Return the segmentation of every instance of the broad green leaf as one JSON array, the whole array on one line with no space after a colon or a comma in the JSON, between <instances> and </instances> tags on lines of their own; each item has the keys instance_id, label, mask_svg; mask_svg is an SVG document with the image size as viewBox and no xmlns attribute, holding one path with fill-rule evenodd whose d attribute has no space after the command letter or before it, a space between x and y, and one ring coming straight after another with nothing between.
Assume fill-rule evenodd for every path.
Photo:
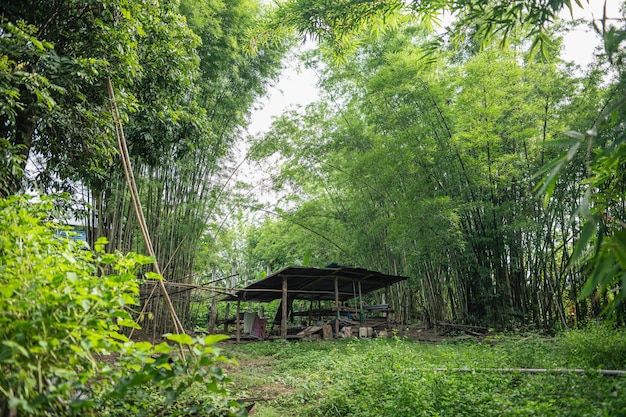
<instances>
[{"instance_id":1,"label":"broad green leaf","mask_svg":"<svg viewBox=\"0 0 626 417\"><path fill-rule=\"evenodd\" d=\"M192 338L188 334L182 333L180 334L168 334L164 335L165 338L174 342L179 343L185 345L191 345L193 342Z\"/></svg>"},{"instance_id":2,"label":"broad green leaf","mask_svg":"<svg viewBox=\"0 0 626 417\"><path fill-rule=\"evenodd\" d=\"M133 346L138 350L146 352L152 349L152 344L144 341L145 342L135 342Z\"/></svg>"},{"instance_id":3,"label":"broad green leaf","mask_svg":"<svg viewBox=\"0 0 626 417\"><path fill-rule=\"evenodd\" d=\"M152 264L155 262L155 258L151 256L147 256L140 254L135 254L133 259L141 265L147 265Z\"/></svg>"},{"instance_id":4,"label":"broad green leaf","mask_svg":"<svg viewBox=\"0 0 626 417\"><path fill-rule=\"evenodd\" d=\"M124 342L128 342L129 341L128 337L120 333L113 331L109 332L108 335L114 339Z\"/></svg>"},{"instance_id":5,"label":"broad green leaf","mask_svg":"<svg viewBox=\"0 0 626 417\"><path fill-rule=\"evenodd\" d=\"M141 329L141 328L134 320L126 318L118 318L116 323L120 326L124 327L128 327L136 329Z\"/></svg>"},{"instance_id":6,"label":"broad green leaf","mask_svg":"<svg viewBox=\"0 0 626 417\"><path fill-rule=\"evenodd\" d=\"M554 167L548 176L542 181L541 186L537 192L540 195L544 195L543 202L544 208L547 207L550 200L553 194L556 183L561 170L565 163L565 159L561 158L560 161Z\"/></svg>"},{"instance_id":7,"label":"broad green leaf","mask_svg":"<svg viewBox=\"0 0 626 417\"><path fill-rule=\"evenodd\" d=\"M213 335L208 335L203 338L204 344L204 345L208 346L212 345L221 341L227 340L231 337L227 335L217 334L211 334Z\"/></svg>"},{"instance_id":8,"label":"broad green leaf","mask_svg":"<svg viewBox=\"0 0 626 417\"><path fill-rule=\"evenodd\" d=\"M163 276L154 272L149 271L145 273L146 278L152 280L164 280Z\"/></svg>"},{"instance_id":9,"label":"broad green leaf","mask_svg":"<svg viewBox=\"0 0 626 417\"><path fill-rule=\"evenodd\" d=\"M174 350L173 349L171 346L164 342L163 342L155 346L154 347L154 352L157 353L169 354L170 353Z\"/></svg>"},{"instance_id":10,"label":"broad green leaf","mask_svg":"<svg viewBox=\"0 0 626 417\"><path fill-rule=\"evenodd\" d=\"M4 340L1 344L12 350L15 352L17 352L21 355L25 357L29 357L30 356L28 350L24 347L18 343L12 340Z\"/></svg>"},{"instance_id":11,"label":"broad green leaf","mask_svg":"<svg viewBox=\"0 0 626 417\"><path fill-rule=\"evenodd\" d=\"M113 254L106 254L101 257L100 262L104 264L112 264L116 262L117 260L117 256Z\"/></svg>"}]
</instances>

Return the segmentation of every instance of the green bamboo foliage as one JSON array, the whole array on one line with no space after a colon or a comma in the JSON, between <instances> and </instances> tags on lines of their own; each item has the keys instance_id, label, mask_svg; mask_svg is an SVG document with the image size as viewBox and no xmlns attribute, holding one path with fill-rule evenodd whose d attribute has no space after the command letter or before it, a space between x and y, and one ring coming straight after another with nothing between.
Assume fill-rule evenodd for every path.
<instances>
[{"instance_id":1,"label":"green bamboo foliage","mask_svg":"<svg viewBox=\"0 0 626 417\"><path fill-rule=\"evenodd\" d=\"M409 29L390 32L362 47L356 59L337 67L327 60L322 84L328 95L324 102L309 106L303 114L285 114L266 137L254 145L259 158L279 155L285 160L274 184L298 189L297 207L289 212L307 227L332 236L346 248L333 261L407 275L412 279L393 293L391 304L411 307L398 313L398 320L453 321L502 327L529 326L551 328L569 325L599 313L598 307L578 300L581 284L586 280L580 271L566 267L581 225L571 221L571 215L580 203L579 180L584 176L583 163L559 180L558 196L546 206L536 193L537 173L559 153L555 146L570 127L587 124L594 117L593 104L604 94L594 73L583 79L572 78L570 68L552 63L524 64L526 56L517 49L488 48L471 56L441 55L437 64L425 65L421 46L426 39L419 30ZM320 218L333 218L332 229L328 226Z\"/></svg>"},{"instance_id":2,"label":"green bamboo foliage","mask_svg":"<svg viewBox=\"0 0 626 417\"><path fill-rule=\"evenodd\" d=\"M185 49L172 46L177 53L170 57L193 69L185 79L166 71L149 57L159 55L159 50L145 50L146 68L144 77L135 84L133 93L141 102L136 111L127 114L126 133L129 140L133 165L142 204L158 261L168 282L197 285L212 264L197 260L205 245L213 246L212 225L221 221L220 209L226 205L229 195L223 191L227 185L229 160L232 145L239 135L254 101L264 90L267 83L276 75L286 43L252 55L243 50L248 30L260 19L260 5L251 0L225 2L219 1L202 2L182 1L179 10L186 15L189 28L203 42L184 46L194 48L193 54L185 54ZM122 174L114 168L99 187L92 187L91 195L99 236L106 236L111 250L145 252L144 243L140 234ZM170 290L179 317L185 326L192 326L192 290L172 285ZM147 307L155 320L147 326L154 336L168 332L171 328L165 308L157 291ZM164 41L165 32L157 24L154 40L156 48L166 48L182 40L177 38ZM142 301L148 301L151 286L146 284L142 290ZM165 97L178 106L166 105Z\"/></svg>"}]
</instances>

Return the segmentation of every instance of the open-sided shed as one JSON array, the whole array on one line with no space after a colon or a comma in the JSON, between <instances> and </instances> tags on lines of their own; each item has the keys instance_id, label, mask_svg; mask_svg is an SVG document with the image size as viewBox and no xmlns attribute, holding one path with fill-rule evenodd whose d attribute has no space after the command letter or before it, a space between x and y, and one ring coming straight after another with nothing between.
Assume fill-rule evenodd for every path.
<instances>
[{"instance_id":1,"label":"open-sided shed","mask_svg":"<svg viewBox=\"0 0 626 417\"><path fill-rule=\"evenodd\" d=\"M350 300L380 289L388 289L393 284L407 279L407 277L386 274L360 268L353 268L341 266L331 266L322 268L295 266L289 266L269 275L265 278L246 287L227 297L224 301L251 302L269 302L281 298L281 304L278 312L281 316L281 337L287 337L287 317L289 308L294 300L307 300L311 301L326 300L334 301L334 311L338 319L341 311L340 302ZM335 320L335 330L338 334L339 321Z\"/></svg>"}]
</instances>

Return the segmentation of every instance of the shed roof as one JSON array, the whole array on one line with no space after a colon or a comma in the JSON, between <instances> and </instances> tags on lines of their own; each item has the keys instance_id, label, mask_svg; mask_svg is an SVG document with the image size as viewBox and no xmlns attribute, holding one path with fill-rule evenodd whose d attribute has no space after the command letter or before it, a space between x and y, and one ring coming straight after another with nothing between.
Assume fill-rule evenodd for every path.
<instances>
[{"instance_id":1,"label":"shed roof","mask_svg":"<svg viewBox=\"0 0 626 417\"><path fill-rule=\"evenodd\" d=\"M339 301L345 301L359 296L359 285L362 294L366 294L404 280L408 277L383 274L384 273L358 268L350 268L341 266L321 268L295 266L291 266L282 269L246 287L227 297L224 301L235 301L268 302L282 297L282 286L283 278L287 278L287 288L289 296L294 299L315 300L335 300L335 278L338 278Z\"/></svg>"}]
</instances>

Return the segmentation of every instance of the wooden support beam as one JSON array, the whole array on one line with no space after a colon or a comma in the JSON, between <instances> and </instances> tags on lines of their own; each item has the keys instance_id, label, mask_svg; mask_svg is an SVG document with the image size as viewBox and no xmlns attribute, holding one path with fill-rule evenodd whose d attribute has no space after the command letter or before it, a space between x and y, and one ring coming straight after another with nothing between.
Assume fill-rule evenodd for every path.
<instances>
[{"instance_id":1,"label":"wooden support beam","mask_svg":"<svg viewBox=\"0 0 626 417\"><path fill-rule=\"evenodd\" d=\"M217 321L217 298L216 294L213 294L211 302L210 310L209 315L209 323L208 330L210 334L216 333L215 332L215 325Z\"/></svg>"},{"instance_id":2,"label":"wooden support beam","mask_svg":"<svg viewBox=\"0 0 626 417\"><path fill-rule=\"evenodd\" d=\"M282 282L282 307L281 330L281 337L286 338L287 336L287 313L288 291L288 281L287 277L283 277Z\"/></svg>"},{"instance_id":3,"label":"wooden support beam","mask_svg":"<svg viewBox=\"0 0 626 417\"><path fill-rule=\"evenodd\" d=\"M385 302L382 303L384 304L389 303L389 285L386 285L385 288ZM390 320L390 313L386 312L385 315L386 319L386 323L389 324Z\"/></svg>"},{"instance_id":4,"label":"wooden support beam","mask_svg":"<svg viewBox=\"0 0 626 417\"><path fill-rule=\"evenodd\" d=\"M362 292L361 286L361 282L358 282L359 302L359 315L360 323L363 324L364 324L365 320L365 316L363 307Z\"/></svg>"},{"instance_id":5,"label":"wooden support beam","mask_svg":"<svg viewBox=\"0 0 626 417\"><path fill-rule=\"evenodd\" d=\"M226 305L224 321L224 332L225 334L229 334L228 319L229 319L230 309L230 303L227 303Z\"/></svg>"},{"instance_id":6,"label":"wooden support beam","mask_svg":"<svg viewBox=\"0 0 626 417\"><path fill-rule=\"evenodd\" d=\"M214 292L212 295L210 310L209 315L209 321L208 330L211 335L215 332L215 325L217 318L217 294ZM216 271L215 267L212 271L212 280L215 281L216 277Z\"/></svg>"},{"instance_id":7,"label":"wooden support beam","mask_svg":"<svg viewBox=\"0 0 626 417\"><path fill-rule=\"evenodd\" d=\"M236 342L239 343L240 341L240 334L241 330L240 321L241 301L239 300L237 301L236 314L235 322L236 328Z\"/></svg>"},{"instance_id":8,"label":"wooden support beam","mask_svg":"<svg viewBox=\"0 0 626 417\"><path fill-rule=\"evenodd\" d=\"M248 288L244 289L239 289L238 293L245 301L247 298L247 293L256 293L260 292L275 293L282 293L282 289L264 288ZM333 295L335 291L321 291L307 290L296 289L288 291L290 293L301 294L324 295ZM345 296L352 296L354 293L345 291L343 292L339 292L340 295ZM237 294L228 293L222 292L227 295L231 295L235 296ZM207 288L207 290L213 291L213 288ZM196 287L201 290L206 288ZM237 290L233 288L232 290Z\"/></svg>"},{"instance_id":9,"label":"wooden support beam","mask_svg":"<svg viewBox=\"0 0 626 417\"><path fill-rule=\"evenodd\" d=\"M338 336L339 334L339 321L340 317L339 304L339 294L338 277L335 277L334 283L335 289L335 306L337 310L336 316L335 327L335 335Z\"/></svg>"}]
</instances>

